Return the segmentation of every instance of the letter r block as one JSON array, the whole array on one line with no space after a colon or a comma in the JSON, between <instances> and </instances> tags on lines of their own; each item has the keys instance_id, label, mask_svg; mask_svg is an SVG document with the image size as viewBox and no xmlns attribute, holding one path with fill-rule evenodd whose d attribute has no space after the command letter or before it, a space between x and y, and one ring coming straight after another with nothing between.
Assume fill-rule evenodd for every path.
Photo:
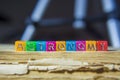
<instances>
[{"instance_id":1,"label":"letter r block","mask_svg":"<svg viewBox=\"0 0 120 80\"><path fill-rule=\"evenodd\" d=\"M49 51L56 51L56 41L47 41L46 44L46 50Z\"/></svg>"},{"instance_id":2,"label":"letter r block","mask_svg":"<svg viewBox=\"0 0 120 80\"><path fill-rule=\"evenodd\" d=\"M66 41L66 50L69 51L76 51L76 42L74 41Z\"/></svg>"},{"instance_id":3,"label":"letter r block","mask_svg":"<svg viewBox=\"0 0 120 80\"><path fill-rule=\"evenodd\" d=\"M97 49L96 45L96 41L86 41L86 51L96 51Z\"/></svg>"},{"instance_id":4,"label":"letter r block","mask_svg":"<svg viewBox=\"0 0 120 80\"><path fill-rule=\"evenodd\" d=\"M26 42L24 41L16 41L15 44L15 50L18 51L25 51Z\"/></svg>"},{"instance_id":5,"label":"letter r block","mask_svg":"<svg viewBox=\"0 0 120 80\"><path fill-rule=\"evenodd\" d=\"M66 51L66 42L64 41L56 41L56 51Z\"/></svg>"},{"instance_id":6,"label":"letter r block","mask_svg":"<svg viewBox=\"0 0 120 80\"><path fill-rule=\"evenodd\" d=\"M86 41L76 41L76 51L86 51Z\"/></svg>"},{"instance_id":7,"label":"letter r block","mask_svg":"<svg viewBox=\"0 0 120 80\"><path fill-rule=\"evenodd\" d=\"M97 41L97 51L107 51L108 49L108 42L106 41Z\"/></svg>"},{"instance_id":8,"label":"letter r block","mask_svg":"<svg viewBox=\"0 0 120 80\"><path fill-rule=\"evenodd\" d=\"M46 41L37 41L36 44L36 51L46 51Z\"/></svg>"}]
</instances>

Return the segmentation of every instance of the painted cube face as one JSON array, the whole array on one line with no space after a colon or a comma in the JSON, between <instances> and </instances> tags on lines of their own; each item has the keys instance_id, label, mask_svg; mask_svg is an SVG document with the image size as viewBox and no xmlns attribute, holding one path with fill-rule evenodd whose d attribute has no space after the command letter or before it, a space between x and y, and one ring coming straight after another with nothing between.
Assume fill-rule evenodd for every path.
<instances>
[{"instance_id":1,"label":"painted cube face","mask_svg":"<svg viewBox=\"0 0 120 80\"><path fill-rule=\"evenodd\" d=\"M97 51L107 51L108 49L108 42L106 41L97 41Z\"/></svg>"},{"instance_id":2,"label":"painted cube face","mask_svg":"<svg viewBox=\"0 0 120 80\"><path fill-rule=\"evenodd\" d=\"M56 41L47 41L46 44L46 50L49 51L56 51Z\"/></svg>"},{"instance_id":3,"label":"painted cube face","mask_svg":"<svg viewBox=\"0 0 120 80\"><path fill-rule=\"evenodd\" d=\"M56 51L66 51L66 42L64 41L56 41Z\"/></svg>"},{"instance_id":4,"label":"painted cube face","mask_svg":"<svg viewBox=\"0 0 120 80\"><path fill-rule=\"evenodd\" d=\"M37 41L36 44L36 51L46 51L46 41Z\"/></svg>"},{"instance_id":5,"label":"painted cube face","mask_svg":"<svg viewBox=\"0 0 120 80\"><path fill-rule=\"evenodd\" d=\"M76 42L74 41L66 41L66 50L69 51L76 51Z\"/></svg>"},{"instance_id":6,"label":"painted cube face","mask_svg":"<svg viewBox=\"0 0 120 80\"><path fill-rule=\"evenodd\" d=\"M36 51L36 42L34 41L27 41L26 44L26 51Z\"/></svg>"},{"instance_id":7,"label":"painted cube face","mask_svg":"<svg viewBox=\"0 0 120 80\"><path fill-rule=\"evenodd\" d=\"M16 41L15 43L15 47L16 51L25 51L26 42L22 41Z\"/></svg>"},{"instance_id":8,"label":"painted cube face","mask_svg":"<svg viewBox=\"0 0 120 80\"><path fill-rule=\"evenodd\" d=\"M86 41L76 41L76 51L86 51Z\"/></svg>"}]
</instances>

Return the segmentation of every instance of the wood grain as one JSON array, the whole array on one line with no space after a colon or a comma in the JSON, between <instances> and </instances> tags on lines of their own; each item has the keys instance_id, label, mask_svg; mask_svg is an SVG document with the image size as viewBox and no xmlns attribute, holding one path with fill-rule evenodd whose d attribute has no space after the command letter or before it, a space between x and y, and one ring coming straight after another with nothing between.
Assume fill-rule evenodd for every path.
<instances>
[{"instance_id":1,"label":"wood grain","mask_svg":"<svg viewBox=\"0 0 120 80\"><path fill-rule=\"evenodd\" d=\"M61 59L78 61L83 62L87 62L91 64L98 64L93 66L96 67L98 67L104 64L109 64L120 65L120 53L118 49L118 51L114 51L96 52L97 51L93 52L16 52L13 45L3 45L3 47L0 46L0 65L5 64L13 65L12 64L12 63L17 64L27 64L29 60L33 61L37 60L48 59ZM70 72L66 70L62 71L48 72L48 71L30 70L29 71L27 74L19 75L0 75L0 80L57 80L55 79L60 80L120 80L120 72L118 71L113 70L111 71L104 71L100 73L101 69L98 68L97 71L93 71L91 70L87 71L83 70L87 68L82 68L82 71L78 70L74 71L75 72ZM47 65L42 65L42 64L38 66L49 66ZM35 64L34 66L36 66Z\"/></svg>"}]
</instances>

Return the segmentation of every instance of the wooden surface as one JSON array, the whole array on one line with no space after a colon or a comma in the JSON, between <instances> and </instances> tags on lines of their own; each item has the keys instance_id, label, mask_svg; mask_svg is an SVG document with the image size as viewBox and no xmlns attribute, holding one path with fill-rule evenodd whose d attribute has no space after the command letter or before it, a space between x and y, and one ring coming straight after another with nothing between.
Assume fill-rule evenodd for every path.
<instances>
[{"instance_id":1,"label":"wooden surface","mask_svg":"<svg viewBox=\"0 0 120 80\"><path fill-rule=\"evenodd\" d=\"M14 65L18 65L19 68L19 64L28 65L28 72L25 74L20 74L22 75L16 74L10 74L4 75L6 74L0 74L0 80L57 80L55 79L60 80L120 80L120 54L119 50L117 51L96 52L16 52L13 45L4 45L0 46L0 66L3 65L9 65L7 66ZM43 70L42 69L38 69L39 66L39 68L43 67L47 67L47 69ZM30 68L34 66L34 68L32 69ZM51 67L52 65L52 68L48 68ZM36 67L38 68L35 68Z\"/></svg>"}]
</instances>

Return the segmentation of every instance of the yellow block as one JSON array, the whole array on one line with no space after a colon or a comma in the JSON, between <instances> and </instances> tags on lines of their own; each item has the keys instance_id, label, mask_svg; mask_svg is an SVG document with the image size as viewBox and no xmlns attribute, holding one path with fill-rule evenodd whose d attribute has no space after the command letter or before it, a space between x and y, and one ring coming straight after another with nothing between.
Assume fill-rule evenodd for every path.
<instances>
[{"instance_id":1,"label":"yellow block","mask_svg":"<svg viewBox=\"0 0 120 80\"><path fill-rule=\"evenodd\" d=\"M56 41L56 51L66 51L66 42L64 41Z\"/></svg>"},{"instance_id":2,"label":"yellow block","mask_svg":"<svg viewBox=\"0 0 120 80\"><path fill-rule=\"evenodd\" d=\"M97 50L96 41L86 41L86 51L96 51Z\"/></svg>"},{"instance_id":3,"label":"yellow block","mask_svg":"<svg viewBox=\"0 0 120 80\"><path fill-rule=\"evenodd\" d=\"M15 50L18 51L25 51L26 42L24 41L16 41L15 44Z\"/></svg>"}]
</instances>

